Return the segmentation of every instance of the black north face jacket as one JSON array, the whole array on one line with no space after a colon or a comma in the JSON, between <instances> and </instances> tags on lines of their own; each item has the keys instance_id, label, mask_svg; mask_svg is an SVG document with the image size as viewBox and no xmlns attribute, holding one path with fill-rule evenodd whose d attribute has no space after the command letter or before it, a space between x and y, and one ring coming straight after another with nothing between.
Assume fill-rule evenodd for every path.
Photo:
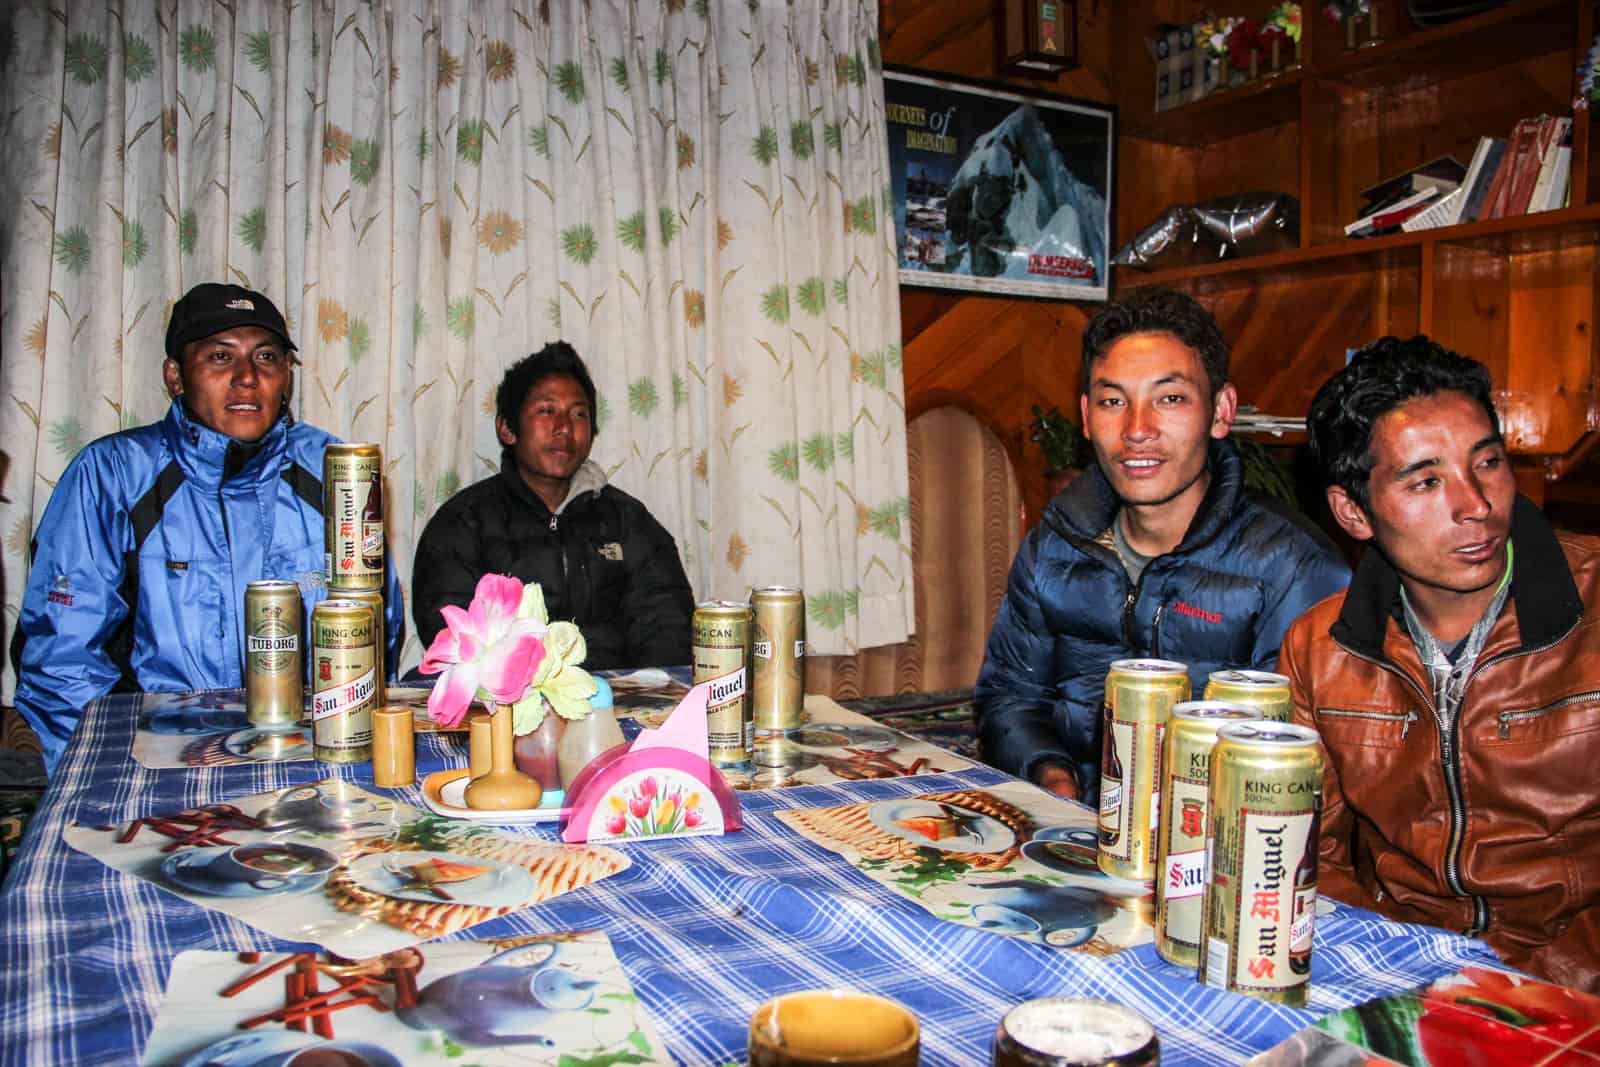
<instances>
[{"instance_id":1,"label":"black north face jacket","mask_svg":"<svg viewBox=\"0 0 1600 1067\"><path fill-rule=\"evenodd\" d=\"M443 625L440 607L452 604L466 608L481 575L498 572L541 584L550 619L575 621L587 641L586 669L689 664L693 597L673 538L637 499L609 485L597 464L587 461L574 477L568 497L554 514L522 480L513 461L505 459L500 473L458 492L431 518L418 544L413 573L413 615L425 650Z\"/></svg>"}]
</instances>

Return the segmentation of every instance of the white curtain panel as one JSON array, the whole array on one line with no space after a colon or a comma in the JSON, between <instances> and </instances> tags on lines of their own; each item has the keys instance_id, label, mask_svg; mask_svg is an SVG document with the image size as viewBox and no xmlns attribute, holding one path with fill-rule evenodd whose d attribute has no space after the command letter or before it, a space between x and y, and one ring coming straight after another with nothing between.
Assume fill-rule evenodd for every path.
<instances>
[{"instance_id":1,"label":"white curtain panel","mask_svg":"<svg viewBox=\"0 0 1600 1067\"><path fill-rule=\"evenodd\" d=\"M7 633L15 626L30 539L57 477L82 443L164 414L160 372L165 324L174 299L199 281L227 280L264 291L282 306L302 355L293 405L299 419L385 448L389 544L408 587L413 544L430 515L457 490L498 470L492 396L506 365L556 338L567 338L588 361L601 395L594 457L675 534L698 597L743 598L754 584L795 584L806 590L811 650L835 654L906 639L913 622L903 388L875 0L395 0L391 3L179 0L22 0L0 15L4 74L0 310L0 447L9 463L1 505ZM403 665L421 656L413 637Z\"/></svg>"}]
</instances>

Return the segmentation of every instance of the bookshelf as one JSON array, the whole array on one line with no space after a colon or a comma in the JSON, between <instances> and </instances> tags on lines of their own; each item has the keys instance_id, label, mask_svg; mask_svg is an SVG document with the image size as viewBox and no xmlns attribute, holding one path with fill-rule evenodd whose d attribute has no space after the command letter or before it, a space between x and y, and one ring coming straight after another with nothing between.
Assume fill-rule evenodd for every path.
<instances>
[{"instance_id":1,"label":"bookshelf","mask_svg":"<svg viewBox=\"0 0 1600 1067\"><path fill-rule=\"evenodd\" d=\"M1288 192L1300 200L1300 247L1288 251L1147 272L1118 266L1112 279L1116 290L1160 283L1193 292L1213 307L1234 345L1234 375L1243 399L1266 411L1303 415L1318 385L1342 365L1344 351L1381 335L1424 332L1489 364L1525 490L1542 500L1542 485L1566 475L1593 448L1600 433L1600 361L1592 326L1600 317L1596 272L1600 240L1600 169L1593 160L1590 112L1572 108L1576 70L1596 32L1596 0L1516 0L1479 15L1423 30L1412 25L1400 0L1379 0L1379 43L1347 51L1342 29L1323 15L1320 2L1305 0L1299 67L1162 113L1153 112L1154 74L1142 37L1156 22L1198 20L1204 6L1260 19L1274 4L1249 0L1206 5L1175 0L1143 0L1127 4L1115 38L1120 133L1116 240L1125 241L1169 205L1254 190ZM1445 153L1467 163L1480 135L1507 136L1517 119L1542 113L1573 116L1572 192L1566 209L1363 240L1346 239L1342 227L1359 214L1360 189Z\"/></svg>"}]
</instances>

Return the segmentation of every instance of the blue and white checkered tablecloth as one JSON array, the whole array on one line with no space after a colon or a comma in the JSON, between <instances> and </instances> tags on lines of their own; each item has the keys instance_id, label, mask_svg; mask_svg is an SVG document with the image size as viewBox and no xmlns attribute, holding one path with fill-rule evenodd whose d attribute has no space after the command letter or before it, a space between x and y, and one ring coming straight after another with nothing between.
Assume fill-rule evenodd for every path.
<instances>
[{"instance_id":1,"label":"blue and white checkered tablecloth","mask_svg":"<svg viewBox=\"0 0 1600 1067\"><path fill-rule=\"evenodd\" d=\"M946 775L847 783L741 795L746 829L726 837L671 840L625 846L635 863L619 875L457 935L466 938L594 928L607 932L626 973L677 1060L695 1066L743 1062L747 1019L762 1001L785 990L843 985L894 997L915 1010L923 1029L924 1065L985 1065L996 1021L1023 999L1056 994L1103 997L1129 1006L1157 1024L1167 1066L1237 1064L1334 1009L1417 985L1468 964L1496 965L1487 945L1441 931L1391 923L1345 907L1318 922L1311 1010L1295 1010L1201 987L1190 973L1161 961L1150 945L1101 960L940 921L785 826L773 812L1007 781L1003 773L983 768ZM97 825L234 798L338 774L370 787L370 766L337 767L307 762L150 771L130 757L139 696L117 696L92 705L60 766L0 895L0 1064L135 1063L149 1035L175 955L187 949L290 949L221 912L198 906L68 848L61 834L73 821ZM418 774L465 762L464 735L423 734ZM553 839L548 824L527 831ZM419 791L399 791L420 808Z\"/></svg>"}]
</instances>

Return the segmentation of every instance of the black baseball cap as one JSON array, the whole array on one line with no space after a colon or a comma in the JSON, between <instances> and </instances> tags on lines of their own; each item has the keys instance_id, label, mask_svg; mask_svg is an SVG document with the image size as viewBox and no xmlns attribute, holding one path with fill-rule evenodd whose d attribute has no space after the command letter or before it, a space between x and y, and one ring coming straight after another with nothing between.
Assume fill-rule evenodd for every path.
<instances>
[{"instance_id":1,"label":"black baseball cap","mask_svg":"<svg viewBox=\"0 0 1600 1067\"><path fill-rule=\"evenodd\" d=\"M179 359L186 344L238 326L258 326L275 332L292 351L298 349L289 336L285 320L275 305L263 294L231 284L204 283L194 287L174 304L166 335L165 350L168 358Z\"/></svg>"}]
</instances>

